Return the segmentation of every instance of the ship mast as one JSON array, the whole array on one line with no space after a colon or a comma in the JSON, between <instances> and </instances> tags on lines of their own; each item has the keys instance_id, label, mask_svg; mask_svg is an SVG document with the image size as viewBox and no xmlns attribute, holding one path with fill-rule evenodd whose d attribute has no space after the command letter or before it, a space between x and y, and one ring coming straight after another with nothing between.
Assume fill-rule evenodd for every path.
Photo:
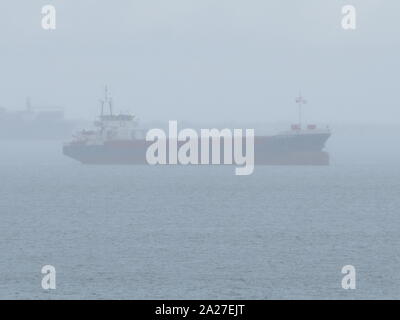
<instances>
[{"instance_id":1,"label":"ship mast","mask_svg":"<svg viewBox=\"0 0 400 320\"><path fill-rule=\"evenodd\" d=\"M110 115L113 115L112 100L112 98L110 94L109 93L108 87L106 84L105 89L105 103L108 103L109 107Z\"/></svg>"},{"instance_id":2,"label":"ship mast","mask_svg":"<svg viewBox=\"0 0 400 320\"><path fill-rule=\"evenodd\" d=\"M101 108L101 119L104 115L104 107L105 101L104 100L100 100Z\"/></svg>"},{"instance_id":3,"label":"ship mast","mask_svg":"<svg viewBox=\"0 0 400 320\"><path fill-rule=\"evenodd\" d=\"M104 114L104 107L107 103L109 107L109 111L111 116L113 115L112 98L109 93L108 87L106 84L105 89L104 96L104 100L100 100L101 106L101 115L103 118Z\"/></svg>"},{"instance_id":4,"label":"ship mast","mask_svg":"<svg viewBox=\"0 0 400 320\"><path fill-rule=\"evenodd\" d=\"M108 103L110 115L111 116L113 115L112 104L112 99L110 95L109 94L108 86L106 85L104 88L104 99L100 99L101 109L100 121L98 123L99 128L100 126L100 130L101 134L103 132L105 127L104 122L104 121L106 117L104 114L105 109L104 111L105 105L107 105Z\"/></svg>"},{"instance_id":5,"label":"ship mast","mask_svg":"<svg viewBox=\"0 0 400 320\"><path fill-rule=\"evenodd\" d=\"M298 122L300 130L302 127L302 106L307 103L307 100L305 100L300 92L298 97L295 100L298 105L298 114L299 122Z\"/></svg>"}]
</instances>

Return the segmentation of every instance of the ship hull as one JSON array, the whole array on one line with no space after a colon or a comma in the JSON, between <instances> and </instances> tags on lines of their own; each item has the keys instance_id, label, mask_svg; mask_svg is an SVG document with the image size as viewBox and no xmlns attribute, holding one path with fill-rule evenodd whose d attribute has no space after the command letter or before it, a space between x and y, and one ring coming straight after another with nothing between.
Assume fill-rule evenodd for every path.
<instances>
[{"instance_id":1,"label":"ship hull","mask_svg":"<svg viewBox=\"0 0 400 320\"><path fill-rule=\"evenodd\" d=\"M330 134L311 134L309 135L280 135L268 137L255 137L254 146L254 159L256 165L317 165L324 166L329 165L329 153L322 151L324 145ZM147 148L154 142L148 142L144 140L133 140L129 141L117 141L107 142L101 145L71 144L63 146L63 154L84 164L105 165L134 165L147 164L146 157ZM223 146L221 142L220 152L221 158L221 163L224 163L223 158L224 153ZM209 163L211 163L211 148L210 151L210 159Z\"/></svg>"}]
</instances>

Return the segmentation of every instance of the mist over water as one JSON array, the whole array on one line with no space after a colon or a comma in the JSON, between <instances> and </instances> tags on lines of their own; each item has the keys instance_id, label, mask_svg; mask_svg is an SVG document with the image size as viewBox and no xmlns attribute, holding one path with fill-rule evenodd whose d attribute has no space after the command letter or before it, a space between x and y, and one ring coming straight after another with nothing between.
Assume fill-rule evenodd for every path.
<instances>
[{"instance_id":1,"label":"mist over water","mask_svg":"<svg viewBox=\"0 0 400 320\"><path fill-rule=\"evenodd\" d=\"M400 5L398 1L353 0L357 13L358 29L347 33L340 27L342 2L313 0L292 1L186 0L123 1L89 0L52 1L57 11L57 28L49 33L40 27L42 0L0 2L1 71L0 82L0 201L0 299L94 299L99 298L122 299L368 299L398 298L400 291L400 243L399 222L400 166L399 60L400 46L398 34ZM256 166L253 175L236 177L232 166L98 166L82 165L62 154L63 143L71 140L73 129L88 129L100 110L100 99L105 83L110 86L116 113L129 111L140 119L139 128L166 128L169 120L177 120L180 128L254 128L256 135L270 135L290 128L299 119L294 98L300 93L309 101L303 108L303 124L315 124L320 128L330 127L332 133L324 150L330 153L331 166ZM33 109L45 106L61 106L68 125L63 131L41 122L30 124L42 126L39 135L13 131L9 119L28 107L26 100L32 101ZM57 290L44 291L41 286L41 267L48 264L55 266L57 273ZM341 268L349 264L357 268L357 290L343 290Z\"/></svg>"}]
</instances>

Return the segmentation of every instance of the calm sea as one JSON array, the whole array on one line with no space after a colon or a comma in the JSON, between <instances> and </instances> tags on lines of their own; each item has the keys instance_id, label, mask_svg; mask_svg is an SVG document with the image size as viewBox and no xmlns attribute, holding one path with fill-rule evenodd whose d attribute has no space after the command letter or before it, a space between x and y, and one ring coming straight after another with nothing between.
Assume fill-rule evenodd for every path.
<instances>
[{"instance_id":1,"label":"calm sea","mask_svg":"<svg viewBox=\"0 0 400 320\"><path fill-rule=\"evenodd\" d=\"M378 165L334 164L329 167L256 167L252 176L234 176L234 167L218 167L84 166L61 157L59 143L25 143L16 148L14 143L1 143L0 171L0 299L98 299L294 299L333 298L350 299L369 298L400 298L400 164ZM56 268L57 290L44 291L41 286L41 267L48 264ZM356 268L356 290L341 289L342 267L349 264Z\"/></svg>"}]
</instances>

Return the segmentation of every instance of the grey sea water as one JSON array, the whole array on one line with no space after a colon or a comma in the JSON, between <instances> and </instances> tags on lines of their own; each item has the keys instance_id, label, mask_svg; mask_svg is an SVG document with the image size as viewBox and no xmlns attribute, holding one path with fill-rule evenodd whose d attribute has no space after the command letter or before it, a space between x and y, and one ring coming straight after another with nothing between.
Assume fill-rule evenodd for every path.
<instances>
[{"instance_id":1,"label":"grey sea water","mask_svg":"<svg viewBox=\"0 0 400 320\"><path fill-rule=\"evenodd\" d=\"M329 167L257 167L251 176L235 176L233 167L82 166L59 155L60 144L44 146L28 143L23 148L11 149L11 143L2 143L3 152L0 163L0 299L210 299L320 299L400 298L400 214L400 166L393 164L385 166L377 165L334 164ZM57 273L57 289L46 291L41 288L41 267L48 264L55 266ZM348 264L355 265L357 273L357 290L343 290L341 268Z\"/></svg>"}]
</instances>

